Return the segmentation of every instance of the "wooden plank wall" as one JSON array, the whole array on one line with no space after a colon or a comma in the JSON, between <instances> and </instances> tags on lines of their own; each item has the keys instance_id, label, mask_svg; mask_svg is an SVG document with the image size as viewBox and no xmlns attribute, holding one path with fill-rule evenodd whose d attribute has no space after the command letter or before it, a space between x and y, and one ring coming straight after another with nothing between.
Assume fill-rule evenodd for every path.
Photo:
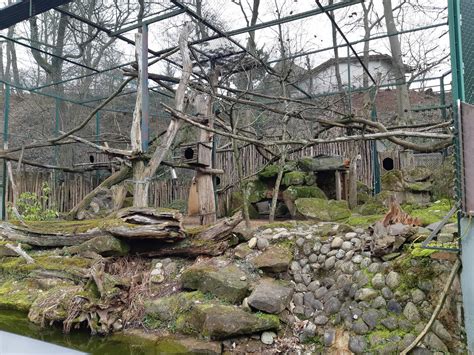
<instances>
[{"instance_id":1,"label":"wooden plank wall","mask_svg":"<svg viewBox=\"0 0 474 355\"><path fill-rule=\"evenodd\" d=\"M56 207L60 212L67 212L97 186L98 182L95 173L81 174L61 173L59 179L55 177L55 172L27 171L20 171L15 178L20 192L33 192L39 196L43 195L42 183L47 183L51 188L50 198L46 202L46 208ZM342 143L334 143L322 144L291 155L290 159L295 160L305 156L325 154L330 155L340 155L347 158L348 152L356 151L362 156L358 166L358 179L370 186L372 181L372 156L370 152L371 142L344 142ZM220 176L220 184L217 188L218 194L218 214L221 216L227 213L230 203L231 194L238 188L237 183L238 179L236 165L235 167L232 151L226 150L217 154L216 161L216 168L224 170L224 174ZM181 181L164 180L162 181L152 181L150 189L150 204L154 206L166 206L175 200L187 200L189 193L191 180ZM244 177L255 173L267 163L266 159L261 156L253 145L248 145L241 150ZM12 193L8 191L8 201L12 202Z\"/></svg>"}]
</instances>

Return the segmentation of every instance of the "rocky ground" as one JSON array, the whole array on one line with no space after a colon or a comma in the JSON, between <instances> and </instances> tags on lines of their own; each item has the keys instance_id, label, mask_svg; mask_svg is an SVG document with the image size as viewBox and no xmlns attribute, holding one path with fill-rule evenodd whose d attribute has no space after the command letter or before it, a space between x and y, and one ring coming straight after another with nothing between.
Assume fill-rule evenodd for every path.
<instances>
[{"instance_id":1,"label":"rocky ground","mask_svg":"<svg viewBox=\"0 0 474 355\"><path fill-rule=\"evenodd\" d=\"M418 228L398 251L378 257L373 256L373 229L352 227L344 224L324 222L318 223L292 221L260 226L252 231L236 228L233 246L222 255L215 257L146 259L127 255L123 243L112 237L102 238L102 243L87 242L78 246L50 250L26 250L37 262L30 264L7 248L1 248L0 306L28 311L30 320L45 325L55 323L63 324L66 330L85 324L95 332L119 334L130 337L131 341L150 344L165 353L191 351L210 354L231 353L361 353L387 354L398 353L409 345L421 331L431 316L455 259L455 254L419 249L419 239L426 236L426 228ZM455 281L440 316L414 352L418 354L465 353L459 281Z\"/></svg>"}]
</instances>

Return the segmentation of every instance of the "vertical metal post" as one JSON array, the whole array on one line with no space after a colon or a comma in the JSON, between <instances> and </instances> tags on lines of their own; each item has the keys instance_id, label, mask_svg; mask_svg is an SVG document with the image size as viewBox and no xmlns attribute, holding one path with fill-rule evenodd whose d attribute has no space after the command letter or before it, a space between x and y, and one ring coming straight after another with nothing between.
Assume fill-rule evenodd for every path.
<instances>
[{"instance_id":1,"label":"vertical metal post","mask_svg":"<svg viewBox=\"0 0 474 355\"><path fill-rule=\"evenodd\" d=\"M377 141L372 141L371 145L372 145L373 172L373 188L374 194L380 193L381 189L381 184L380 169L379 158L377 148ZM371 113L371 120L375 123L377 120L377 114L375 100L375 86L370 91L370 96L373 103Z\"/></svg>"},{"instance_id":2,"label":"vertical metal post","mask_svg":"<svg viewBox=\"0 0 474 355\"><path fill-rule=\"evenodd\" d=\"M351 92L352 90L351 85L352 87L351 78L351 59L350 54L351 54L349 45L348 47L347 45L347 51L348 71L347 69L348 75L348 98L349 114L353 113L352 112L352 105Z\"/></svg>"},{"instance_id":3,"label":"vertical metal post","mask_svg":"<svg viewBox=\"0 0 474 355\"><path fill-rule=\"evenodd\" d=\"M4 149L8 149L9 131L9 120L10 104L10 100L11 88L9 84L5 85L4 110L4 115L3 138L3 145ZM6 195L7 187L7 173L6 160L3 158L2 167L1 194L1 219L5 221L6 215L6 205L7 193Z\"/></svg>"},{"instance_id":4,"label":"vertical metal post","mask_svg":"<svg viewBox=\"0 0 474 355\"><path fill-rule=\"evenodd\" d=\"M141 127L141 131L142 151L145 152L148 150L149 138L149 101L148 78L148 27L145 23L142 27L142 50L141 54L143 67L141 72L142 76L140 79L140 88L142 96L142 106Z\"/></svg>"},{"instance_id":5,"label":"vertical metal post","mask_svg":"<svg viewBox=\"0 0 474 355\"><path fill-rule=\"evenodd\" d=\"M55 116L54 131L54 135L56 138L59 134L60 120L60 99L56 97L55 102ZM56 144L56 146L54 146L54 156L55 166L59 165L59 148ZM56 186L56 184L58 180L58 172L55 168L54 173L54 183Z\"/></svg>"},{"instance_id":6,"label":"vertical metal post","mask_svg":"<svg viewBox=\"0 0 474 355\"><path fill-rule=\"evenodd\" d=\"M100 112L99 110L96 114L95 120L96 130L95 134L96 138L96 144L100 145L100 136L101 132L100 127L100 123L101 115L100 117ZM98 170L96 170L96 174L97 184L99 184L100 176L100 171Z\"/></svg>"}]
</instances>

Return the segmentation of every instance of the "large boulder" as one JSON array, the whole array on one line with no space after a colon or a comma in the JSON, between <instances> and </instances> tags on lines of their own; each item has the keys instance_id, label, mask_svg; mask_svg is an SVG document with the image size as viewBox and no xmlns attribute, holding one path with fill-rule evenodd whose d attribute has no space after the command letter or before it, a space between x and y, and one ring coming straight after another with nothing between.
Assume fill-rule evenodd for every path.
<instances>
[{"instance_id":1,"label":"large boulder","mask_svg":"<svg viewBox=\"0 0 474 355\"><path fill-rule=\"evenodd\" d=\"M290 186L283 192L282 196L285 203L293 219L296 215L296 208L295 201L300 198L314 198L327 199L326 195L321 189L316 186Z\"/></svg>"},{"instance_id":2,"label":"large boulder","mask_svg":"<svg viewBox=\"0 0 474 355\"><path fill-rule=\"evenodd\" d=\"M184 312L188 311L196 304L205 301L205 297L203 293L196 291L194 292L181 292L166 297L162 297L154 300L149 300L145 302L144 307L146 315L163 322L170 322L176 320L177 317Z\"/></svg>"},{"instance_id":3,"label":"large boulder","mask_svg":"<svg viewBox=\"0 0 474 355\"><path fill-rule=\"evenodd\" d=\"M403 178L403 173L399 170L393 170L384 174L381 179L382 184L382 188L383 190L394 191L405 191L405 186Z\"/></svg>"},{"instance_id":4,"label":"large boulder","mask_svg":"<svg viewBox=\"0 0 474 355\"><path fill-rule=\"evenodd\" d=\"M315 219L319 221L338 221L347 219L351 216L351 212L347 205L347 201L341 200L327 200L319 198L300 198L295 201L297 212L306 218Z\"/></svg>"},{"instance_id":5,"label":"large boulder","mask_svg":"<svg viewBox=\"0 0 474 355\"><path fill-rule=\"evenodd\" d=\"M245 273L235 266L231 265L223 267L209 263L202 263L193 266L185 270L181 277L182 288L194 290L198 290L204 293L210 293L219 298L228 302L235 303L241 302L246 296L249 290L249 285Z\"/></svg>"},{"instance_id":6,"label":"large boulder","mask_svg":"<svg viewBox=\"0 0 474 355\"><path fill-rule=\"evenodd\" d=\"M201 340L195 338L189 337L167 337L159 340L156 344L156 348L157 354L192 354L215 355L220 355L222 351L220 342L216 342Z\"/></svg>"},{"instance_id":7,"label":"large boulder","mask_svg":"<svg viewBox=\"0 0 474 355\"><path fill-rule=\"evenodd\" d=\"M304 157L298 160L297 163L298 168L304 171L310 172L330 170L335 170L344 167L344 159L340 156L320 156L315 158L309 157Z\"/></svg>"},{"instance_id":8,"label":"large boulder","mask_svg":"<svg viewBox=\"0 0 474 355\"><path fill-rule=\"evenodd\" d=\"M191 311L177 321L177 328L184 333L197 334L214 339L223 339L243 335L258 333L267 330L276 330L279 326L279 320L277 316L265 314L254 314L247 312L236 306L208 304L197 304Z\"/></svg>"},{"instance_id":9,"label":"large boulder","mask_svg":"<svg viewBox=\"0 0 474 355\"><path fill-rule=\"evenodd\" d=\"M284 174L281 184L285 186L300 185L304 185L307 177L307 173L299 171L292 171Z\"/></svg>"},{"instance_id":10,"label":"large boulder","mask_svg":"<svg viewBox=\"0 0 474 355\"><path fill-rule=\"evenodd\" d=\"M253 308L268 313L277 314L283 311L288 306L293 294L293 289L292 285L284 281L277 281L273 279L265 279L260 282L248 298L248 304Z\"/></svg>"},{"instance_id":11,"label":"large boulder","mask_svg":"<svg viewBox=\"0 0 474 355\"><path fill-rule=\"evenodd\" d=\"M276 273L288 271L288 267L293 257L291 252L287 248L272 246L270 246L261 254L257 256L249 261L257 268L265 272L270 273Z\"/></svg>"}]
</instances>

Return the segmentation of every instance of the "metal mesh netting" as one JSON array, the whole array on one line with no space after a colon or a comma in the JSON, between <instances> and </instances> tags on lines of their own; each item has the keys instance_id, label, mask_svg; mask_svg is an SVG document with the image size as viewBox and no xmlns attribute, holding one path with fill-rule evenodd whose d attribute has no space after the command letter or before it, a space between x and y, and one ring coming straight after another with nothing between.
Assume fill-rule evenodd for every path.
<instances>
[{"instance_id":1,"label":"metal mesh netting","mask_svg":"<svg viewBox=\"0 0 474 355\"><path fill-rule=\"evenodd\" d=\"M462 19L461 26L461 32L462 58L464 66L464 80L465 100L467 103L474 104L474 42L471 35L474 33L474 1L460 1L461 19Z\"/></svg>"}]
</instances>

